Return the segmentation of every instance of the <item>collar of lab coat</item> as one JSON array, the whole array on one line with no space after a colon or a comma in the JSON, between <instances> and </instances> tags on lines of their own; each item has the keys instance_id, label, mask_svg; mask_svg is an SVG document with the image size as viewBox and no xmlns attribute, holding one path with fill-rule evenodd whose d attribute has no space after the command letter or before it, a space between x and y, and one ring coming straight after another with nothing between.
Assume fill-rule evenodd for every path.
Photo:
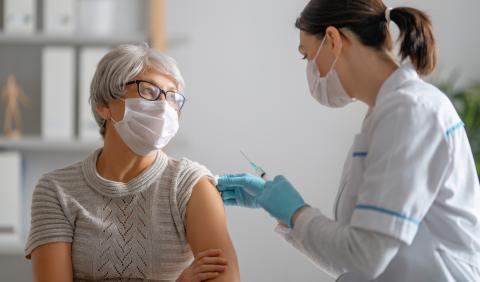
<instances>
[{"instance_id":1,"label":"collar of lab coat","mask_svg":"<svg viewBox=\"0 0 480 282\"><path fill-rule=\"evenodd\" d=\"M413 66L410 61L404 63L387 78L380 89L377 97L375 106L372 112L377 108L393 94L405 84L409 81L418 79L419 78L418 74ZM372 113L368 112L362 124L361 133L366 132L370 126Z\"/></svg>"},{"instance_id":2,"label":"collar of lab coat","mask_svg":"<svg viewBox=\"0 0 480 282\"><path fill-rule=\"evenodd\" d=\"M419 77L418 74L410 62L406 62L403 64L386 79L379 91L376 101L376 106L382 103L385 99L387 99L389 95L394 93L403 85L408 81L420 78Z\"/></svg>"}]
</instances>

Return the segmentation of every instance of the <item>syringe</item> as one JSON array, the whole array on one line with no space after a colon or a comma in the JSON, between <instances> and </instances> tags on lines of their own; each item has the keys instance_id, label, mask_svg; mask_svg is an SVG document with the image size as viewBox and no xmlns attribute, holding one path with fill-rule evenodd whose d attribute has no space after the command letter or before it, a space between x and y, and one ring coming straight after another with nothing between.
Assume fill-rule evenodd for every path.
<instances>
[{"instance_id":1,"label":"syringe","mask_svg":"<svg viewBox=\"0 0 480 282\"><path fill-rule=\"evenodd\" d=\"M241 150L240 151L241 153L249 163L258 175L259 176L265 180L267 180L267 173L259 166L248 158L245 153Z\"/></svg>"}]
</instances>

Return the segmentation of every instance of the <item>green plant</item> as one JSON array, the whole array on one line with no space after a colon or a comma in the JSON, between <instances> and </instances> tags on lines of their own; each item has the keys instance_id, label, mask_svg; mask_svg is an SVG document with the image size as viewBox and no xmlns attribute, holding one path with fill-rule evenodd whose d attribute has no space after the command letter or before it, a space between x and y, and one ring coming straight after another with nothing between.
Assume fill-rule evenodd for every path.
<instances>
[{"instance_id":1,"label":"green plant","mask_svg":"<svg viewBox=\"0 0 480 282\"><path fill-rule=\"evenodd\" d=\"M477 172L480 176L480 82L477 82L467 87L459 89L455 89L453 81L447 81L438 84L438 87L447 94L452 101L460 116L465 124L465 127L470 143L475 160Z\"/></svg>"}]
</instances>

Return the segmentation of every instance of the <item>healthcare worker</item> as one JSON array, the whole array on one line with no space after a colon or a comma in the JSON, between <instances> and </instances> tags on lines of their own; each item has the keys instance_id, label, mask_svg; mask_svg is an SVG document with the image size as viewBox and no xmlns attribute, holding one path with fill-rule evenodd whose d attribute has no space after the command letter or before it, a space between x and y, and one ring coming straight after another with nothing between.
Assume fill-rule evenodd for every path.
<instances>
[{"instance_id":1,"label":"healthcare worker","mask_svg":"<svg viewBox=\"0 0 480 282\"><path fill-rule=\"evenodd\" d=\"M406 281L413 282L436 281L480 281L480 187L470 146L461 120L446 96L435 87L423 81L419 76L431 73L436 63L435 42L430 21L424 12L411 8L387 8L381 0L310 0L295 24L300 30L300 51L307 61L307 78L311 94L315 100L328 107L342 107L353 101L359 101L368 105L369 109L360 132L356 136L345 164L335 207L335 220L328 219L319 209L309 206L286 178L280 175L270 181L248 174L229 174L219 177L218 187L225 204L264 209L279 221L277 231L292 245L311 259L315 264L341 281ZM400 55L405 64L399 66L390 54L393 45L389 26L391 20L399 27Z\"/></svg>"}]
</instances>

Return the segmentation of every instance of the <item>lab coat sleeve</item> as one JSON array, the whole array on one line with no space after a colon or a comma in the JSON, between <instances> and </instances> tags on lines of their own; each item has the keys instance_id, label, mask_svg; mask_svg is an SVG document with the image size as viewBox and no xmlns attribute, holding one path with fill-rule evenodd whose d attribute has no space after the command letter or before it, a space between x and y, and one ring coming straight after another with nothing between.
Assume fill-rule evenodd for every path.
<instances>
[{"instance_id":1,"label":"lab coat sleeve","mask_svg":"<svg viewBox=\"0 0 480 282\"><path fill-rule=\"evenodd\" d=\"M385 107L384 111L377 120L373 122L368 150L365 160L365 170L363 174L363 179L359 184L357 202L350 222L351 226L376 232L390 236L411 245L419 225L431 206L449 169L451 161L449 144L446 135L446 129L441 126L435 110L421 103L402 104L398 105L392 103L392 107Z\"/></svg>"},{"instance_id":2,"label":"lab coat sleeve","mask_svg":"<svg viewBox=\"0 0 480 282\"><path fill-rule=\"evenodd\" d=\"M304 210L297 220L292 230L285 227L278 225L275 231L288 242L303 254L309 258L313 263L331 276L337 278L344 273L357 273L363 279L374 279L383 272L398 251L402 243L397 240L375 232L342 225L326 217L317 209L308 207Z\"/></svg>"}]
</instances>

